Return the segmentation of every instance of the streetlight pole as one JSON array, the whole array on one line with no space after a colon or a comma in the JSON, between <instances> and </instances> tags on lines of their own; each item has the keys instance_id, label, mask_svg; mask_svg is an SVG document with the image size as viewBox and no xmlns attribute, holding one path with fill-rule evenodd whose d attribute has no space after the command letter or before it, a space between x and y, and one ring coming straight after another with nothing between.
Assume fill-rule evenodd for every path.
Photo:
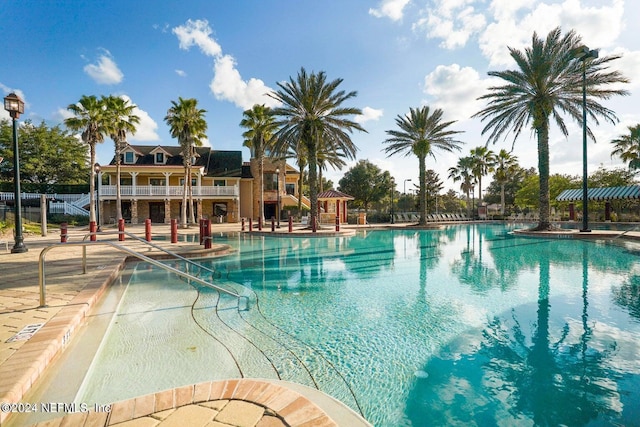
<instances>
[{"instance_id":1,"label":"streetlight pole","mask_svg":"<svg viewBox=\"0 0 640 427\"><path fill-rule=\"evenodd\" d=\"M280 169L276 167L276 182L277 202L277 210L276 214L277 222L277 228L280 228L280 198L279 183Z\"/></svg>"},{"instance_id":2,"label":"streetlight pole","mask_svg":"<svg viewBox=\"0 0 640 427\"><path fill-rule=\"evenodd\" d=\"M583 113L582 117L583 145L583 177L582 200L583 222L581 232L589 232L591 231L588 226L588 187L587 156L587 120L586 97L586 60L591 58L593 59L598 58L598 50L590 50L587 46L582 46L573 50L572 56L582 62L582 101Z\"/></svg>"},{"instance_id":3,"label":"streetlight pole","mask_svg":"<svg viewBox=\"0 0 640 427\"><path fill-rule=\"evenodd\" d=\"M4 109L9 112L12 119L13 127L13 147L14 155L13 159L14 173L14 201L15 223L15 229L14 246L11 250L11 253L23 253L29 251L25 245L22 232L21 204L20 189L19 153L18 144L17 121L20 115L24 113L24 102L15 93L11 93L4 98Z\"/></svg>"},{"instance_id":4,"label":"streetlight pole","mask_svg":"<svg viewBox=\"0 0 640 427\"><path fill-rule=\"evenodd\" d=\"M404 187L403 194L406 195L406 182L409 181L409 182L413 180L411 179L405 179L404 182Z\"/></svg>"},{"instance_id":5,"label":"streetlight pole","mask_svg":"<svg viewBox=\"0 0 640 427\"><path fill-rule=\"evenodd\" d=\"M97 227L96 231L101 232L100 209L100 183L99 172L101 171L101 167L99 163L94 163L94 170L96 178L95 177L96 193L96 217Z\"/></svg>"},{"instance_id":6,"label":"streetlight pole","mask_svg":"<svg viewBox=\"0 0 640 427\"><path fill-rule=\"evenodd\" d=\"M391 179L391 207L390 214L391 212L390 219L390 223L393 224L395 223L394 218L394 197L395 181L393 177Z\"/></svg>"}]
</instances>

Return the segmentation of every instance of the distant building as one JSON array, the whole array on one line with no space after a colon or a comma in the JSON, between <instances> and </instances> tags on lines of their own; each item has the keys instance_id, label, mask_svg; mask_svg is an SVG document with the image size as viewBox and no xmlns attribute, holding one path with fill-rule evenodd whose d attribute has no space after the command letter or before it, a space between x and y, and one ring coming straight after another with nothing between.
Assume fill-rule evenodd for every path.
<instances>
[{"instance_id":1,"label":"distant building","mask_svg":"<svg viewBox=\"0 0 640 427\"><path fill-rule=\"evenodd\" d=\"M185 174L180 146L163 146L127 145L122 153L120 184L123 217L134 225L149 217L153 223L169 223L172 218L180 219ZM257 178L258 168L256 159L243 163L241 151L228 151L214 150L209 147L195 147L191 173L192 191L196 218L210 218L215 221L236 223L243 217L258 218L260 194ZM284 162L265 159L263 177L265 219L276 215L279 189L281 210L286 210L286 206L297 206L297 190L299 171ZM99 176L100 216L102 223L114 222L116 215L116 166L114 158L109 165L102 166ZM308 199L303 197L303 206L309 207ZM279 170L277 184L275 169Z\"/></svg>"}]
</instances>

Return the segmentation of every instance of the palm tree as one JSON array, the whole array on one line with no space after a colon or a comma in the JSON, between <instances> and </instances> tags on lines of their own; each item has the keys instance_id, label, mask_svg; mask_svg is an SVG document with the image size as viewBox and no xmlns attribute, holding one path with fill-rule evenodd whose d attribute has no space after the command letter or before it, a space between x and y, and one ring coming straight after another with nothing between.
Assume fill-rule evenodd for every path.
<instances>
[{"instance_id":1,"label":"palm tree","mask_svg":"<svg viewBox=\"0 0 640 427\"><path fill-rule=\"evenodd\" d=\"M264 160L265 154L270 148L273 143L273 136L277 128L271 109L263 104L261 105L256 104L250 109L244 111L240 126L247 129L242 135L245 140L243 145L251 150L251 157L256 159L258 163L258 185L260 190L259 211L259 216L264 222L264 187L263 183L264 175Z\"/></svg>"},{"instance_id":2,"label":"palm tree","mask_svg":"<svg viewBox=\"0 0 640 427\"><path fill-rule=\"evenodd\" d=\"M624 162L628 162L629 169L640 169L640 123L637 126L628 126L629 134L623 135L611 141L615 145L615 149L611 152L611 156L619 156Z\"/></svg>"},{"instance_id":3,"label":"palm tree","mask_svg":"<svg viewBox=\"0 0 640 427\"><path fill-rule=\"evenodd\" d=\"M107 121L103 104L97 97L93 95L89 96L83 95L76 104L71 104L66 108L75 116L65 119L64 123L71 131L81 131L81 140L89 145L90 153L90 196L89 209L90 215L89 220L95 222L96 217L95 212L95 176L94 165L96 162L96 144L104 141L104 136L108 134Z\"/></svg>"},{"instance_id":4,"label":"palm tree","mask_svg":"<svg viewBox=\"0 0 640 427\"><path fill-rule=\"evenodd\" d=\"M171 101L172 105L164 119L167 124L170 128L170 133L173 138L177 138L180 145L185 171L183 187L183 196L181 214L181 224L182 228L187 228L187 196L188 188L191 188L191 175L192 159L195 155L194 146L202 146L202 140L206 138L207 123L204 117L206 110L199 109L197 105L197 100L193 98L185 99L179 97L178 102ZM192 197L191 200L191 211L190 215L193 223L195 222L194 217Z\"/></svg>"},{"instance_id":5,"label":"palm tree","mask_svg":"<svg viewBox=\"0 0 640 427\"><path fill-rule=\"evenodd\" d=\"M285 153L290 148L303 149L308 161L311 210L311 218L317 219L318 213L318 169L318 155L323 146L328 150L341 151L347 158L354 159L357 148L349 136L355 130L365 131L359 124L345 117L362 114L360 109L341 106L344 102L356 96L356 92L337 91L338 86L343 82L342 78L328 82L325 72L307 74L305 69L301 68L295 80L290 76L289 81L277 84L280 89L268 95L281 103L282 107L274 108L274 115L281 117L278 123L280 127L276 134L275 152Z\"/></svg>"},{"instance_id":6,"label":"palm tree","mask_svg":"<svg viewBox=\"0 0 640 427\"><path fill-rule=\"evenodd\" d=\"M484 146L480 146L470 150L472 162L472 171L477 180L478 184L479 195L478 199L479 205L482 200L482 177L493 171L493 169L495 162L495 153Z\"/></svg>"},{"instance_id":7,"label":"palm tree","mask_svg":"<svg viewBox=\"0 0 640 427\"><path fill-rule=\"evenodd\" d=\"M504 215L505 211L505 184L509 181L509 177L513 175L518 165L518 161L517 157L504 149L501 149L497 156L495 158L495 172L493 178L500 186L501 190L501 215Z\"/></svg>"},{"instance_id":8,"label":"palm tree","mask_svg":"<svg viewBox=\"0 0 640 427\"><path fill-rule=\"evenodd\" d=\"M471 218L471 213L470 192L472 191L475 184L475 177L472 170L473 161L471 157L467 156L458 159L457 165L449 168L449 178L453 180L454 182L461 181L460 189L466 194L467 216Z\"/></svg>"},{"instance_id":9,"label":"palm tree","mask_svg":"<svg viewBox=\"0 0 640 427\"><path fill-rule=\"evenodd\" d=\"M122 161L121 154L125 146L127 139L127 133L135 134L136 130L136 125L140 123L140 117L134 114L134 110L136 109L136 105L131 104L128 99L124 99L117 96L111 96L107 97L102 97L101 101L105 108L105 113L108 118L108 123L107 125L110 137L114 141L115 149L116 173L116 217L118 220L122 219L120 178Z\"/></svg>"},{"instance_id":10,"label":"palm tree","mask_svg":"<svg viewBox=\"0 0 640 427\"><path fill-rule=\"evenodd\" d=\"M553 119L563 134L568 137L568 131L561 114L565 113L582 125L582 73L585 66L588 113L592 121L598 123L599 116L614 124L617 120L615 113L598 103L595 99L607 99L614 95L627 95L627 91L614 84L629 82L619 71L608 71L608 63L621 56L613 55L595 59L585 64L574 58L575 49L581 45L581 39L573 30L563 36L559 27L550 32L544 41L534 32L531 46L522 51L509 47L511 56L517 64L517 70L492 71L487 74L505 80L505 85L489 87L489 92L478 99L486 99L489 105L474 115L488 121L482 132L483 135L489 132L488 141L494 143L501 139L506 132L514 131L514 142L525 127L529 127L536 133L538 146L538 167L540 178L540 220L535 230L547 230L551 228L550 217L549 174L549 136L550 120ZM589 136L595 141L592 131L588 129Z\"/></svg>"},{"instance_id":11,"label":"palm tree","mask_svg":"<svg viewBox=\"0 0 640 427\"><path fill-rule=\"evenodd\" d=\"M443 113L442 109L435 109L431 115L428 105L421 108L410 108L409 114L404 116L398 115L396 119L396 123L400 130L387 130L386 133L391 136L383 142L390 144L385 150L389 157L405 151L405 156L414 155L418 157L419 163L419 206L420 214L419 225L426 225L426 211L427 207L426 200L426 157L431 155L435 160L434 148L450 152L461 149L460 145L464 143L456 140L451 137L460 132L446 129L456 121L442 122Z\"/></svg>"}]
</instances>

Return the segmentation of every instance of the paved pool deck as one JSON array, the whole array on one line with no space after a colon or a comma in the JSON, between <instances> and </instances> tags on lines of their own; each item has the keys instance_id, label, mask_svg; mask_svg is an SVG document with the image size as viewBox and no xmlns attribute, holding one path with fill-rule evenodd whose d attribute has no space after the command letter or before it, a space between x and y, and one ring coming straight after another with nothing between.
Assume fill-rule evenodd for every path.
<instances>
[{"instance_id":1,"label":"paved pool deck","mask_svg":"<svg viewBox=\"0 0 640 427\"><path fill-rule=\"evenodd\" d=\"M32 409L27 405L40 405L46 402L28 402L24 400L31 388L56 356L63 351L105 290L125 266L127 254L105 245L92 245L87 250L86 275L82 271L82 247L60 244L60 232L54 231L45 236L27 234L24 239L29 252L12 254L0 244L0 426L19 425L20 416L17 412ZM370 425L343 405L322 393L289 383L278 383L256 379L231 379L226 381L191 385L115 403L98 411L71 413L40 424L49 426L76 425L168 426L175 425L190 425L186 420L212 426L328 426L345 425L357 427ZM166 240L153 240L157 244L185 256L224 254L229 248L214 242L210 250L203 251L203 247L186 237L198 232L197 227L179 230L179 243L169 243L170 226L153 225L153 236L164 236ZM620 231L594 231L584 234L572 229L545 233L534 233L535 237L558 238L614 238L620 236ZM46 306L40 306L39 271L39 258L43 249L55 245L46 255ZM314 235L353 235L357 229L374 229L368 226L343 226L338 234L333 226L325 226ZM162 252L128 238L124 245L156 258ZM241 231L241 224L214 224L213 232ZM81 241L87 229L70 229L69 242ZM99 239L117 241L114 229L106 228ZM144 225L128 226L127 231L144 238ZM297 224L293 229L296 236L315 234ZM622 234L623 238L640 240L640 232L633 231ZM272 234L285 236L289 234L286 224ZM254 234L271 234L270 227L265 227L261 233L256 230ZM411 223L395 224L394 228L411 227ZM14 244L9 240L9 251Z\"/></svg>"}]
</instances>

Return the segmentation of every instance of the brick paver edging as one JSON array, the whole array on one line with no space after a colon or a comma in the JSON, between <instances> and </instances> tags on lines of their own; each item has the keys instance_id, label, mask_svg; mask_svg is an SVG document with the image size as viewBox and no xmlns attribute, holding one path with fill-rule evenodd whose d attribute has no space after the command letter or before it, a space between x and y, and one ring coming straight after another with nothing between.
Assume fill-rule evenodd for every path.
<instances>
[{"instance_id":1,"label":"brick paver edging","mask_svg":"<svg viewBox=\"0 0 640 427\"><path fill-rule=\"evenodd\" d=\"M264 415L277 418L286 426L299 427L305 426L328 427L337 427L337 424L316 405L304 396L286 387L271 382L251 379L231 379L233 380L206 382L172 389L114 403L109 412L91 412L69 414L56 420L55 425L77 425L110 426L149 416L159 420L167 416L152 416L155 414L187 406L219 401L237 402L245 402L264 408ZM50 421L39 423L33 427L47 426L52 425ZM215 411L212 415L212 422L222 413ZM183 420L187 426L189 420ZM244 414L238 413L239 418ZM163 426L161 421L158 425Z\"/></svg>"}]
</instances>

